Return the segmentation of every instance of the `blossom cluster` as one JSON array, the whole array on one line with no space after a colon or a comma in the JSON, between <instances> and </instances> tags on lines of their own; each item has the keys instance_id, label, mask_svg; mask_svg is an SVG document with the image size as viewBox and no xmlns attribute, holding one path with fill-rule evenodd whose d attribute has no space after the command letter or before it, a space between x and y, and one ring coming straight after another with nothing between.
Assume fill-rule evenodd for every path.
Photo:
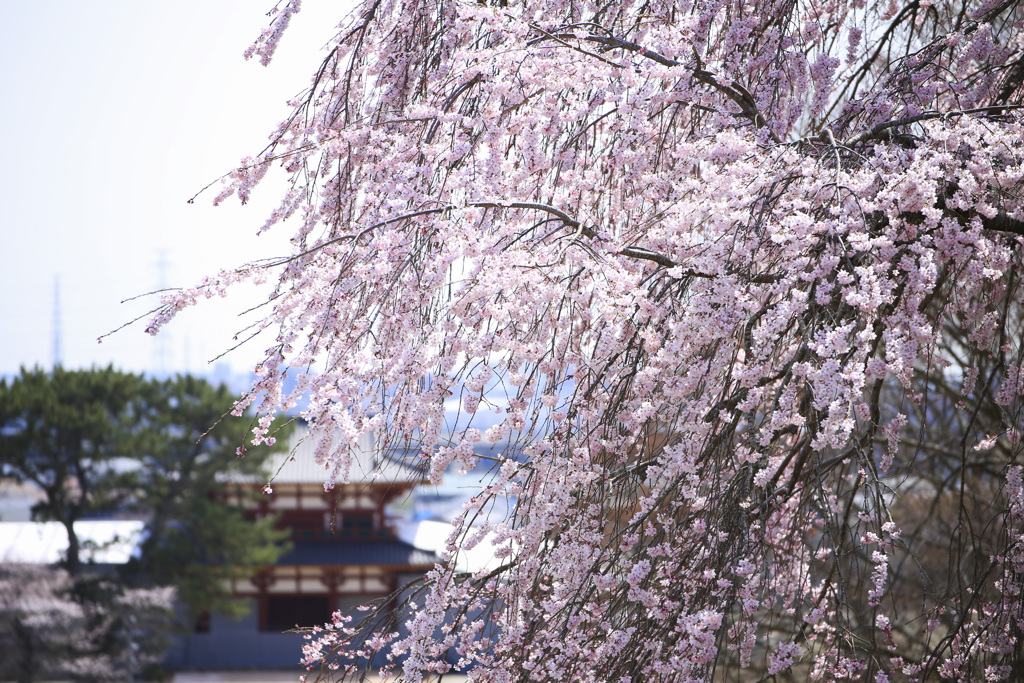
<instances>
[{"instance_id":1,"label":"blossom cluster","mask_svg":"<svg viewBox=\"0 0 1024 683\"><path fill-rule=\"evenodd\" d=\"M1016 109L1021 83L998 76L1020 50L1019 9L969 3L970 25L955 25L946 9L906 26L901 11L852 3L724 2L671 8L630 1L605 5L550 0L509 3L377 0L351 14L296 116L286 121L273 148L229 177L225 191L247 198L274 159L283 163L294 184L265 228L294 224L294 253L273 264L278 282L261 328L276 336L240 409L253 403L266 415L303 401L322 462L343 481L352 443L373 430L386 445L418 448L436 482L453 461L470 470L482 440L521 459L495 458L494 478L472 500L400 629L342 615L310 635L304 662L345 667L380 656L401 681L458 668L480 681L705 680L727 667L822 680L1000 676L1013 659L1006 643L1020 634L1020 520L1018 446L999 447L1007 483L999 560L1002 601L930 605L927 620L894 611L891 562L907 548L895 510L894 486L923 491L906 448L908 433L930 427L913 417L921 374L956 365L964 382L955 397L965 412L983 361L1020 354L1021 256L1024 251L1024 120ZM167 297L152 329L186 306L260 269L252 266ZM460 543L493 537L500 568L465 576L455 570ZM1005 415L1022 400L1021 361L984 375ZM476 514L498 498L517 501L505 520ZM883 68L874 61L887 44L906 55ZM907 405L883 403L883 390L902 392ZM484 432L473 421L483 411L497 422ZM985 577L971 589L988 596L997 587Z\"/></svg>"}]
</instances>

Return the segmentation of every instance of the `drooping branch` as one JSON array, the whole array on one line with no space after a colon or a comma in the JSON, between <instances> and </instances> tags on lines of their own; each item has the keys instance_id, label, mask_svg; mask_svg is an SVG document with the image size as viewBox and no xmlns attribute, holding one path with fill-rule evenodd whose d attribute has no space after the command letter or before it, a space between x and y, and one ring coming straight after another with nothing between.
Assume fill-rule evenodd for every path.
<instances>
[{"instance_id":1,"label":"drooping branch","mask_svg":"<svg viewBox=\"0 0 1024 683\"><path fill-rule=\"evenodd\" d=\"M463 208L521 209L542 211L556 217L567 227L575 231L577 235L595 239L601 239L598 231L581 223L562 210L546 204L534 202L502 202L480 201L467 203L462 207L452 205L430 208L404 214L377 223L354 233L331 239L289 257L275 260L262 264L265 267L276 267L287 264L315 253L329 246L350 240L356 242L363 236L387 225L421 216L443 213ZM679 263L664 255L641 247L631 246L614 253L619 255L652 262L666 268L678 267ZM756 283L771 283L782 279L780 274L765 274L751 277L750 281ZM713 279L715 275L692 270L684 270L680 276L707 279Z\"/></svg>"}]
</instances>

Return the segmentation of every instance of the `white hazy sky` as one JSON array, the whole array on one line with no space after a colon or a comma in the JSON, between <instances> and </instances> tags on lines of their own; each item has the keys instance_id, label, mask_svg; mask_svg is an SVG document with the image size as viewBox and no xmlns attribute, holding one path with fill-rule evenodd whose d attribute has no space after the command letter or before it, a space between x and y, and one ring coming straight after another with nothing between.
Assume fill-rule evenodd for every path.
<instances>
[{"instance_id":1,"label":"white hazy sky","mask_svg":"<svg viewBox=\"0 0 1024 683\"><path fill-rule=\"evenodd\" d=\"M220 268L287 252L287 234L254 235L283 192L264 186L244 208L235 200L214 209L210 192L188 206L188 197L231 169L243 156L261 151L272 128L289 113L283 102L303 89L321 61L323 47L350 6L346 0L306 0L269 67L242 60L242 52L263 29L274 0L37 0L5 4L0 28L0 332L0 376L16 372L21 365L50 367L54 360L55 280L59 278L61 359L65 368L112 364L130 371L206 372L208 361L230 345L232 335L247 323L236 316L247 301L213 302L185 314L153 341L138 323L97 345L97 337L150 310L157 302L153 297L122 304L122 300L165 286L189 285ZM237 372L255 361L263 344L226 357Z\"/></svg>"}]
</instances>

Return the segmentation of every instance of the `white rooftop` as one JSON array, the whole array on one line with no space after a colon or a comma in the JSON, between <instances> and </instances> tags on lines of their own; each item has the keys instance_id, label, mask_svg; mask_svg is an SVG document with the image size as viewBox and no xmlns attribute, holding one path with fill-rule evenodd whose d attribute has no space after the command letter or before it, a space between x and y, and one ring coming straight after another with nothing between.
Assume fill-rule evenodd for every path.
<instances>
[{"instance_id":1,"label":"white rooftop","mask_svg":"<svg viewBox=\"0 0 1024 683\"><path fill-rule=\"evenodd\" d=\"M66 530L60 522L0 522L0 564L53 564L62 560L69 544ZM83 563L124 564L130 560L141 542L144 526L142 521L104 520L100 521L79 521L73 525L81 545L80 558Z\"/></svg>"},{"instance_id":2,"label":"white rooftop","mask_svg":"<svg viewBox=\"0 0 1024 683\"><path fill-rule=\"evenodd\" d=\"M430 520L418 521L398 520L395 525L398 538L414 547L432 552L440 557L446 549L448 539L452 531L452 524ZM485 569L492 570L500 567L503 561L495 556L496 549L492 543L493 537L489 532L473 549L460 549L455 559L456 568L461 571L476 572Z\"/></svg>"}]
</instances>

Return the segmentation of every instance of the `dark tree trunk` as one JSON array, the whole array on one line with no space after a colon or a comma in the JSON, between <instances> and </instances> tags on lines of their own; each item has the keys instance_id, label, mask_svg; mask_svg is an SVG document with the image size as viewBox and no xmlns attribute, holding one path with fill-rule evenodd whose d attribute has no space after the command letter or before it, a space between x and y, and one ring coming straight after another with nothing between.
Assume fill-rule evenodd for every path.
<instances>
[{"instance_id":1,"label":"dark tree trunk","mask_svg":"<svg viewBox=\"0 0 1024 683\"><path fill-rule=\"evenodd\" d=\"M74 519L64 519L62 522L68 535L68 546L65 566L68 572L72 577L77 578L81 572L80 549L80 543L74 530Z\"/></svg>"}]
</instances>

